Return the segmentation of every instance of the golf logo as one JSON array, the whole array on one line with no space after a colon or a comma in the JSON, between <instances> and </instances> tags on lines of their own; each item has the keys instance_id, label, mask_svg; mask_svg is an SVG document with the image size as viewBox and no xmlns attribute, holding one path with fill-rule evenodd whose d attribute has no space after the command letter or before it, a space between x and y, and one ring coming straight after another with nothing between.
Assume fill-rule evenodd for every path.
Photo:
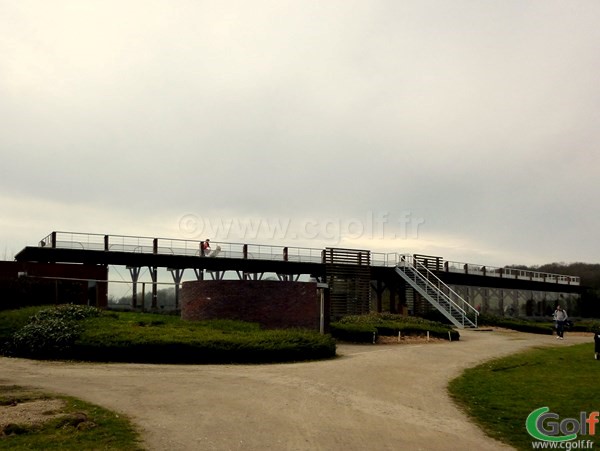
<instances>
[{"instance_id":1,"label":"golf logo","mask_svg":"<svg viewBox=\"0 0 600 451\"><path fill-rule=\"evenodd\" d=\"M590 413L584 412L580 412L579 418L568 418L560 419L559 415L550 411L549 407L541 407L531 412L526 419L526 429L530 436L537 440L537 445L555 445L553 446L534 446L535 448L566 449L592 449L593 442L589 440L577 440L577 436L594 436L596 433L596 424L600 422L600 411L595 411ZM539 443L540 441L549 443Z\"/></svg>"}]
</instances>

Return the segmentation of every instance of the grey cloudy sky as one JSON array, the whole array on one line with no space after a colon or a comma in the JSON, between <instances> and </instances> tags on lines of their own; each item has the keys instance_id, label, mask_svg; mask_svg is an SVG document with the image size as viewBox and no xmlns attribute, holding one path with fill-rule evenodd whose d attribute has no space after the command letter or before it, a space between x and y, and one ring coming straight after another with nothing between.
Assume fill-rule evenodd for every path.
<instances>
[{"instance_id":1,"label":"grey cloudy sky","mask_svg":"<svg viewBox=\"0 0 600 451\"><path fill-rule=\"evenodd\" d=\"M10 258L24 246L33 244L53 230L151 236L320 247L329 245L440 255L451 260L493 265L583 261L598 262L600 221L598 172L600 132L600 2L595 0L541 1L515 0L492 1L442 0L296 1L0 0L0 257Z\"/></svg>"}]
</instances>

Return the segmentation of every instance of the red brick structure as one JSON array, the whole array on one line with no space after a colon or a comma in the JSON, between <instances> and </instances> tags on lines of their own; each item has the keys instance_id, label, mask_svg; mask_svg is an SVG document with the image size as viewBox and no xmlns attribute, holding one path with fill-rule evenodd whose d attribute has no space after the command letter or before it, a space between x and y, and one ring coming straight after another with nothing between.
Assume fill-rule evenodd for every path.
<instances>
[{"instance_id":1,"label":"red brick structure","mask_svg":"<svg viewBox=\"0 0 600 451\"><path fill-rule=\"evenodd\" d=\"M267 328L283 328L298 327L319 330L320 308L320 299L316 283L308 282L265 281L221 280L185 281L180 292L181 318L187 320L230 319L257 322Z\"/></svg>"}]
</instances>

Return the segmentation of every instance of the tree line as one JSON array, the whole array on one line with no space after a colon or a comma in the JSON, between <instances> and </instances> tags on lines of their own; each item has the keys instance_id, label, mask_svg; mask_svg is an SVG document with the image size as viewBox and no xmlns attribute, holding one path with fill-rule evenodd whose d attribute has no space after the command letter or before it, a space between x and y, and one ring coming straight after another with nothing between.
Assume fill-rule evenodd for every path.
<instances>
[{"instance_id":1,"label":"tree line","mask_svg":"<svg viewBox=\"0 0 600 451\"><path fill-rule=\"evenodd\" d=\"M600 318L600 264L595 264L579 262L569 263L555 262L541 265L528 266L524 265L515 265L511 267L533 271L555 274L569 275L579 277L583 291L581 295L581 307L583 316Z\"/></svg>"}]
</instances>

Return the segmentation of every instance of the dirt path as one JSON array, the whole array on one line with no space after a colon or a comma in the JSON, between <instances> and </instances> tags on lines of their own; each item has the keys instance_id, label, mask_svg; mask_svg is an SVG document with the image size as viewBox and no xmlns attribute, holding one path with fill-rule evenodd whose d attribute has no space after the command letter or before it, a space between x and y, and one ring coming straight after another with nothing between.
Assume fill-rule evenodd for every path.
<instances>
[{"instance_id":1,"label":"dirt path","mask_svg":"<svg viewBox=\"0 0 600 451\"><path fill-rule=\"evenodd\" d=\"M462 370L484 360L538 345L558 346L591 341L590 337L573 335L562 341L546 336L500 331L463 331L460 342L399 345L339 345L339 358L328 361L271 365L201 365L83 364L0 358L0 381L32 386L74 396L129 415L141 430L149 450L366 450L498 450L510 448L488 438L455 407L446 394L446 383Z\"/></svg>"}]
</instances>

